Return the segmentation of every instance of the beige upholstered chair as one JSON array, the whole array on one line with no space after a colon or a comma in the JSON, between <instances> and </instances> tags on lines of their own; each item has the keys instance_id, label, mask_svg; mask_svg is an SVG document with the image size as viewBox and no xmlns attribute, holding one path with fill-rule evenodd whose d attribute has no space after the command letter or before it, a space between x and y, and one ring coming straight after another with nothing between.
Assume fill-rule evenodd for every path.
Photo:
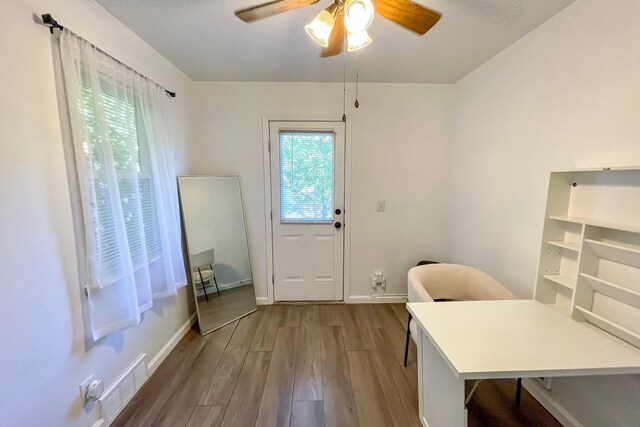
<instances>
[{"instance_id":1,"label":"beige upholstered chair","mask_svg":"<svg viewBox=\"0 0 640 427\"><path fill-rule=\"evenodd\" d=\"M429 302L447 300L499 300L516 299L515 295L494 278L483 272L470 266L454 264L429 264L411 268L408 273L408 302ZM416 330L415 322L411 321L410 333L415 336Z\"/></svg>"},{"instance_id":2,"label":"beige upholstered chair","mask_svg":"<svg viewBox=\"0 0 640 427\"><path fill-rule=\"evenodd\" d=\"M465 265L432 263L434 264L422 265L411 268L408 273L408 302L458 301L499 300L516 299L515 295L494 278L475 268ZM417 326L409 314L405 351L405 367L407 363L410 336L415 340ZM519 378L516 396L516 403L520 402L520 380Z\"/></svg>"}]
</instances>

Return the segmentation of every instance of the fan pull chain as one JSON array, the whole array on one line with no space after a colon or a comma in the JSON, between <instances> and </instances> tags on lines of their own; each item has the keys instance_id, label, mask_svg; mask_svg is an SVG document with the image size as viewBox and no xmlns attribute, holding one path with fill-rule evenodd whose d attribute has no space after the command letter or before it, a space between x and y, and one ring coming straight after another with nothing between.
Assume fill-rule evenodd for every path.
<instances>
[{"instance_id":1,"label":"fan pull chain","mask_svg":"<svg viewBox=\"0 0 640 427\"><path fill-rule=\"evenodd\" d=\"M342 121L346 123L346 35L343 42L343 110Z\"/></svg>"},{"instance_id":2,"label":"fan pull chain","mask_svg":"<svg viewBox=\"0 0 640 427\"><path fill-rule=\"evenodd\" d=\"M359 51L356 51L356 93L354 105L356 109L359 108L358 94L359 82Z\"/></svg>"}]
</instances>

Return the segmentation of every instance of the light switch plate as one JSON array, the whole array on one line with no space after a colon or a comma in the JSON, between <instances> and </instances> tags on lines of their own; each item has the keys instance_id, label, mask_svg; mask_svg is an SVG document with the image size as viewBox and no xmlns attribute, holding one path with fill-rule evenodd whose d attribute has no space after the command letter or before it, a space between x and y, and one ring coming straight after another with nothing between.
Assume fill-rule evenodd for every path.
<instances>
[{"instance_id":1,"label":"light switch plate","mask_svg":"<svg viewBox=\"0 0 640 427\"><path fill-rule=\"evenodd\" d=\"M378 201L377 204L377 212L385 212L386 208L386 202L384 201Z\"/></svg>"}]
</instances>

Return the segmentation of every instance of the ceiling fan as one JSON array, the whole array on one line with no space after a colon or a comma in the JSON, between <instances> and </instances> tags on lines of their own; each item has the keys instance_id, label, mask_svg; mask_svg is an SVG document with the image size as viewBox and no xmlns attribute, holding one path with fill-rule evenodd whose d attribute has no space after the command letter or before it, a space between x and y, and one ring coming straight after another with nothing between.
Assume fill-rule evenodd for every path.
<instances>
[{"instance_id":1,"label":"ceiling fan","mask_svg":"<svg viewBox=\"0 0 640 427\"><path fill-rule=\"evenodd\" d=\"M354 51L366 46L372 41L366 30L371 25L375 12L397 24L422 36L433 27L441 17L440 13L420 5L410 0L363 0L334 0L333 4L320 12L312 22L304 27L312 39L322 47L321 57L328 57L336 55L342 51L345 34L347 34L347 51ZM235 11L235 15L245 22L252 22L285 12L317 3L320 0L276 0L266 3Z\"/></svg>"}]
</instances>

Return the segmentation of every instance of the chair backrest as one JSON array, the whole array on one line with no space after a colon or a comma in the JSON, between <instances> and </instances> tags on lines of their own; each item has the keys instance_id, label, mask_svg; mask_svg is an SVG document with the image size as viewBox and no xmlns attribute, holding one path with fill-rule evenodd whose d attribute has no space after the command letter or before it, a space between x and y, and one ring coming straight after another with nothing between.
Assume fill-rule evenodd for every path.
<instances>
[{"instance_id":1,"label":"chair backrest","mask_svg":"<svg viewBox=\"0 0 640 427\"><path fill-rule=\"evenodd\" d=\"M212 249L208 249L195 254L191 254L191 267L194 271L198 268L207 267L210 265L214 264L215 260L215 255L213 247Z\"/></svg>"},{"instance_id":2,"label":"chair backrest","mask_svg":"<svg viewBox=\"0 0 640 427\"><path fill-rule=\"evenodd\" d=\"M473 272L470 278L468 289L469 299L474 300L503 300L516 299L516 296L497 280L483 271L470 267L469 267Z\"/></svg>"},{"instance_id":3,"label":"chair backrest","mask_svg":"<svg viewBox=\"0 0 640 427\"><path fill-rule=\"evenodd\" d=\"M489 300L516 299L515 295L494 278L483 272L470 266L453 264L430 264L412 268L409 272L408 279L414 286L421 284L431 300L440 299L463 300Z\"/></svg>"}]
</instances>

